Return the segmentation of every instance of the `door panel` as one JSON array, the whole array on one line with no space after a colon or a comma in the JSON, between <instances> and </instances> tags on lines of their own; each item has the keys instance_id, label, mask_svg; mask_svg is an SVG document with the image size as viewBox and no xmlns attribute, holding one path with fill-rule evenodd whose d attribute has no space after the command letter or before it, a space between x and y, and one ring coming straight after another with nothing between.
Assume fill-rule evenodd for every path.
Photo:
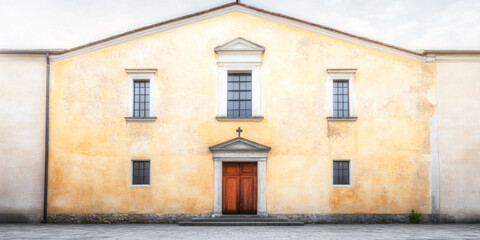
<instances>
[{"instance_id":1,"label":"door panel","mask_svg":"<svg viewBox=\"0 0 480 240\"><path fill-rule=\"evenodd\" d=\"M243 213L256 213L256 204L257 200L256 195L256 177L254 176L241 176L240 179L240 202L239 211Z\"/></svg>"},{"instance_id":2,"label":"door panel","mask_svg":"<svg viewBox=\"0 0 480 240\"><path fill-rule=\"evenodd\" d=\"M226 174L238 173L239 169L237 164L234 165L230 163L226 164L224 164L223 169L223 173Z\"/></svg>"},{"instance_id":3,"label":"door panel","mask_svg":"<svg viewBox=\"0 0 480 240\"><path fill-rule=\"evenodd\" d=\"M238 207L238 203L239 181L240 176L225 176L223 179L223 211L226 213L233 213L237 212Z\"/></svg>"},{"instance_id":4,"label":"door panel","mask_svg":"<svg viewBox=\"0 0 480 240\"><path fill-rule=\"evenodd\" d=\"M256 173L257 167L256 163L223 163L223 188L222 186L223 193L223 213L256 213L257 193L257 175Z\"/></svg>"},{"instance_id":5,"label":"door panel","mask_svg":"<svg viewBox=\"0 0 480 240\"><path fill-rule=\"evenodd\" d=\"M241 173L256 173L256 165L250 164L241 164Z\"/></svg>"}]
</instances>

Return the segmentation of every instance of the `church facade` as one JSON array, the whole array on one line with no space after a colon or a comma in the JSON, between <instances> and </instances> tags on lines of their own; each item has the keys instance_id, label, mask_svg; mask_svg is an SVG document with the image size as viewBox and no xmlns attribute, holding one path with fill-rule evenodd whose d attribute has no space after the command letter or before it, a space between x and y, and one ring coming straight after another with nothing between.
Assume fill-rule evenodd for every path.
<instances>
[{"instance_id":1,"label":"church facade","mask_svg":"<svg viewBox=\"0 0 480 240\"><path fill-rule=\"evenodd\" d=\"M480 197L479 159L480 127L474 121L479 111L480 51L412 51L242 4L233 3L125 33L72 49L27 51L5 50L1 52L0 79L5 86L15 85L22 94L3 88L1 107L8 110L2 121L2 163L9 165L1 170L6 181L1 184L0 215L4 220L38 221L45 216L51 222L78 222L82 219L149 222L184 219L194 216L233 214L281 215L305 221L346 222L406 221L411 210L422 213L425 221L462 221L479 220L480 210L476 202ZM13 103L23 104L24 114L9 107ZM48 169L42 167L46 158ZM26 171L16 171L22 165ZM45 75L49 84L46 91Z\"/></svg>"}]
</instances>

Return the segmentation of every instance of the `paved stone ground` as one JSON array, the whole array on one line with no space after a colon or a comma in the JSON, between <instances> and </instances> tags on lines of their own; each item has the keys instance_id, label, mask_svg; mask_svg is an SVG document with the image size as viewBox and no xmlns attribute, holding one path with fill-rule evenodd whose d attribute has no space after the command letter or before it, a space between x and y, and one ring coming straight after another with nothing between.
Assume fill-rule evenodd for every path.
<instances>
[{"instance_id":1,"label":"paved stone ground","mask_svg":"<svg viewBox=\"0 0 480 240\"><path fill-rule=\"evenodd\" d=\"M103 238L126 239L250 239L370 239L480 239L480 224L445 224L433 225L423 224L419 225L407 224L383 224L361 225L344 225L338 224L328 225L324 224L314 225L306 225L302 227L183 227L173 224L121 224L99 225L92 224L80 225L40 224L35 225L21 224L0 224L0 239L96 239Z\"/></svg>"}]
</instances>

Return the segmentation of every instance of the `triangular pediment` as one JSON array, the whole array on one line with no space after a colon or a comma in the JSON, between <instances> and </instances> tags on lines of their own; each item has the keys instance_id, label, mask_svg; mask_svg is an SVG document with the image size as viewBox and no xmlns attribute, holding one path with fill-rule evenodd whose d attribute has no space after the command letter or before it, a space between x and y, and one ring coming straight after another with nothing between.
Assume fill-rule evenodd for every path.
<instances>
[{"instance_id":1,"label":"triangular pediment","mask_svg":"<svg viewBox=\"0 0 480 240\"><path fill-rule=\"evenodd\" d=\"M267 152L272 148L241 137L238 137L233 139L210 147L209 148L212 152L219 151L262 151Z\"/></svg>"},{"instance_id":2,"label":"triangular pediment","mask_svg":"<svg viewBox=\"0 0 480 240\"><path fill-rule=\"evenodd\" d=\"M58 61L115 45L161 32L168 31L175 28L224 15L233 12L239 12L269 20L289 26L306 30L332 37L368 47L388 52L421 61L427 61L426 54L433 51L414 51L402 48L385 43L349 33L336 29L278 13L273 12L240 3L233 2L192 14L187 15L157 23L112 36L96 41L72 48L68 49L0 49L0 54L23 54L27 53L36 54L40 54L51 53L51 60ZM258 51L264 51L265 48L259 45L242 38L237 38L223 45L217 47L215 51L227 51L233 42L243 42L244 46L238 45L234 46L233 49L249 49L247 46Z\"/></svg>"},{"instance_id":3,"label":"triangular pediment","mask_svg":"<svg viewBox=\"0 0 480 240\"><path fill-rule=\"evenodd\" d=\"M223 51L255 51L264 52L265 48L262 46L245 39L240 37L239 37L222 45L216 47L215 50L216 52Z\"/></svg>"},{"instance_id":4,"label":"triangular pediment","mask_svg":"<svg viewBox=\"0 0 480 240\"><path fill-rule=\"evenodd\" d=\"M50 53L52 61L58 61L115 45L161 32L168 31L186 25L213 18L233 12L239 12L250 15L273 21L289 26L306 30L343 40L364 46L388 52L420 61L427 61L426 52L413 51L377 41L346 32L292 17L239 3L233 2L203 11L168 20L122 33L106 38L69 49L53 49L49 50L41 49L33 49L29 50L21 49L0 49L0 54L15 54L22 53L41 54ZM256 51L263 52L265 48L255 43L239 37L216 48L215 51Z\"/></svg>"}]
</instances>

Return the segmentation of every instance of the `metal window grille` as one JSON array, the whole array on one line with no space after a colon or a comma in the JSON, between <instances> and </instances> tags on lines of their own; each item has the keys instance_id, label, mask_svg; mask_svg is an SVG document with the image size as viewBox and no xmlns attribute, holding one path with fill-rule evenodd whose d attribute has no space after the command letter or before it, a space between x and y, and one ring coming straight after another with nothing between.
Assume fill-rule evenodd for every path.
<instances>
[{"instance_id":1,"label":"metal window grille","mask_svg":"<svg viewBox=\"0 0 480 240\"><path fill-rule=\"evenodd\" d=\"M348 185L351 183L350 182L349 161L333 161L333 184L338 185Z\"/></svg>"},{"instance_id":2,"label":"metal window grille","mask_svg":"<svg viewBox=\"0 0 480 240\"><path fill-rule=\"evenodd\" d=\"M134 83L134 104L133 111L134 117L149 117L150 115L150 85L148 80L135 80Z\"/></svg>"},{"instance_id":3,"label":"metal window grille","mask_svg":"<svg viewBox=\"0 0 480 240\"><path fill-rule=\"evenodd\" d=\"M333 84L333 117L349 117L349 82L344 80L340 80L342 81L334 81Z\"/></svg>"},{"instance_id":4,"label":"metal window grille","mask_svg":"<svg viewBox=\"0 0 480 240\"><path fill-rule=\"evenodd\" d=\"M252 117L252 78L250 73L236 73L234 74L228 74L228 98L227 117Z\"/></svg>"},{"instance_id":5,"label":"metal window grille","mask_svg":"<svg viewBox=\"0 0 480 240\"><path fill-rule=\"evenodd\" d=\"M132 172L133 170L132 177L132 185L149 185L150 183L150 161L133 161Z\"/></svg>"}]
</instances>

